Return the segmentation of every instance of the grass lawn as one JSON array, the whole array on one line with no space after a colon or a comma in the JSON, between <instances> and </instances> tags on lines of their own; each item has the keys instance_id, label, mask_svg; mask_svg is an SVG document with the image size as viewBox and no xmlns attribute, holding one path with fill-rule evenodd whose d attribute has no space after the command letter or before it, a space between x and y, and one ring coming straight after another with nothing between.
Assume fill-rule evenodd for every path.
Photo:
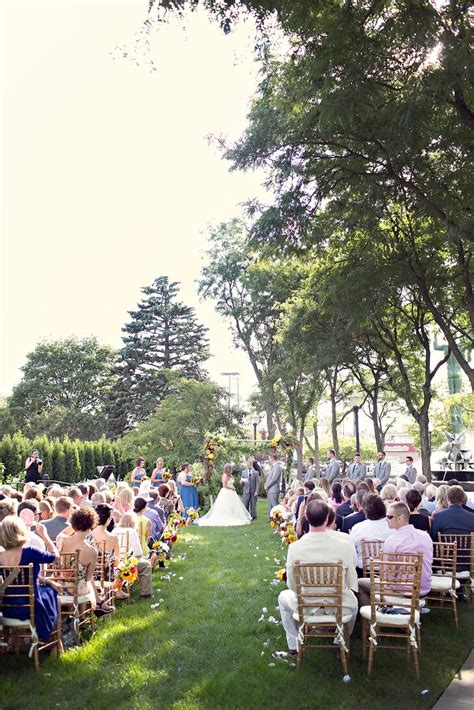
<instances>
[{"instance_id":1,"label":"grass lawn","mask_svg":"<svg viewBox=\"0 0 474 710\"><path fill-rule=\"evenodd\" d=\"M46 658L37 674L27 658L0 657L0 708L122 708L171 708L175 709L292 707L297 708L404 708L431 707L451 680L470 650L474 636L473 606L459 604L461 631L455 632L451 613L435 611L423 618L421 665L421 683L417 683L412 668L407 665L405 652L379 652L376 656L374 677L369 682L361 656L360 625L356 625L352 639L351 682L343 683L341 666L332 650L308 651L299 674L285 662L271 658L271 651L287 648L281 625L258 621L264 607L279 620L276 602L283 585L270 586L276 567L275 558L284 563L285 551L265 520L266 504L259 502L259 521L240 529L184 528L174 549L175 558L167 570L154 570L155 597L150 601L123 603L113 618L99 621L97 633L81 647L67 652L60 659ZM162 599L157 610L149 607ZM421 696L422 689L429 689L428 695Z\"/></svg>"}]
</instances>

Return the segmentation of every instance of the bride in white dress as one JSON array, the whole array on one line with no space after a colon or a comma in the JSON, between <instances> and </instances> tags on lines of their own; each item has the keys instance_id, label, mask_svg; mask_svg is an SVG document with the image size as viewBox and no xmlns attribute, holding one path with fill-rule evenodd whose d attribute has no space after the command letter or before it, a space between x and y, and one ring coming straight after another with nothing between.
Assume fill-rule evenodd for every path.
<instances>
[{"instance_id":1,"label":"bride in white dress","mask_svg":"<svg viewBox=\"0 0 474 710\"><path fill-rule=\"evenodd\" d=\"M195 520L194 523L201 526L213 526L218 527L237 526L248 525L251 521L251 516L241 501L234 488L232 473L232 465L227 463L224 467L224 472L222 476L222 487L215 501L206 515L201 518Z\"/></svg>"}]
</instances>

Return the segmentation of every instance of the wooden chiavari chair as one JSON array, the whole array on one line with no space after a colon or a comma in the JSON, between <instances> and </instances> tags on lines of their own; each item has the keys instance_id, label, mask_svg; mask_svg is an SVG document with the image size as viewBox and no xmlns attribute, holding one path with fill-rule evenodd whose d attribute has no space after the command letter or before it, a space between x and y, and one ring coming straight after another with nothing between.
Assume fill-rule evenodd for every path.
<instances>
[{"instance_id":1,"label":"wooden chiavari chair","mask_svg":"<svg viewBox=\"0 0 474 710\"><path fill-rule=\"evenodd\" d=\"M459 582L462 588L464 594L472 603L472 597L474 585L474 533L454 534L441 533L438 535L440 543L452 543L456 542L457 546L457 567L456 578Z\"/></svg>"},{"instance_id":2,"label":"wooden chiavari chair","mask_svg":"<svg viewBox=\"0 0 474 710\"><path fill-rule=\"evenodd\" d=\"M460 586L460 582L456 579L457 569L457 543L442 542L438 542L434 544L434 553L432 569L433 573L431 580L431 588L429 594L424 598L429 602L429 606L434 609L443 609L450 608L453 612L456 629L459 629L457 606L457 598L456 591Z\"/></svg>"},{"instance_id":3,"label":"wooden chiavari chair","mask_svg":"<svg viewBox=\"0 0 474 710\"><path fill-rule=\"evenodd\" d=\"M383 550L384 541L375 540L367 540L363 539L361 542L361 549L362 563L363 577L369 577L370 573L370 564L371 560L379 558Z\"/></svg>"},{"instance_id":4,"label":"wooden chiavari chair","mask_svg":"<svg viewBox=\"0 0 474 710\"><path fill-rule=\"evenodd\" d=\"M61 586L63 591L58 597L62 619L72 617L74 632L79 643L80 641L82 626L88 626L94 631L94 613L95 599L92 599L93 591L84 589L84 581L81 577L79 569L79 551L72 553L62 553L48 568L54 578Z\"/></svg>"}]
</instances>

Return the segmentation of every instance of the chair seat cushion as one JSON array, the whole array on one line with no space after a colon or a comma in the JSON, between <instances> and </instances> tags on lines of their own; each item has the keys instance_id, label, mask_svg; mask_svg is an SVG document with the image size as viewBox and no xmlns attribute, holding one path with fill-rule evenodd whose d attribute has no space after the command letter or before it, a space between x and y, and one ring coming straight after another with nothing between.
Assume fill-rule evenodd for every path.
<instances>
[{"instance_id":1,"label":"chair seat cushion","mask_svg":"<svg viewBox=\"0 0 474 710\"><path fill-rule=\"evenodd\" d=\"M30 620L21 620L13 618L3 617L3 615L0 619L0 624L4 626L10 627L23 628L30 628Z\"/></svg>"},{"instance_id":2,"label":"chair seat cushion","mask_svg":"<svg viewBox=\"0 0 474 710\"><path fill-rule=\"evenodd\" d=\"M410 602L410 599L406 597L398 597L394 596L390 597L386 596L388 597L384 597L385 603L390 605L403 607L407 609ZM419 598L419 608L422 608L427 604L423 598Z\"/></svg>"},{"instance_id":3,"label":"chair seat cushion","mask_svg":"<svg viewBox=\"0 0 474 710\"><path fill-rule=\"evenodd\" d=\"M456 577L458 579L469 579L470 577L470 572L467 570L463 571L457 572Z\"/></svg>"},{"instance_id":4,"label":"chair seat cushion","mask_svg":"<svg viewBox=\"0 0 474 710\"><path fill-rule=\"evenodd\" d=\"M309 614L305 616L305 623L307 624L336 625L336 616L332 614ZM347 614L342 616L342 624L349 623L353 617L352 614ZM299 616L298 612L293 612L293 618L299 622Z\"/></svg>"},{"instance_id":5,"label":"chair seat cushion","mask_svg":"<svg viewBox=\"0 0 474 710\"><path fill-rule=\"evenodd\" d=\"M59 595L58 599L61 605L69 605L74 604L74 596L70 595ZM86 594L87 595L79 595L77 599L77 603L80 604L90 603L91 601L90 596Z\"/></svg>"},{"instance_id":6,"label":"chair seat cushion","mask_svg":"<svg viewBox=\"0 0 474 710\"><path fill-rule=\"evenodd\" d=\"M434 575L431 579L431 591L436 592L442 592L447 591L451 588L452 584L452 578L449 576L444 576ZM460 583L456 578L455 583L455 587L457 590L460 586Z\"/></svg>"},{"instance_id":7,"label":"chair seat cushion","mask_svg":"<svg viewBox=\"0 0 474 710\"><path fill-rule=\"evenodd\" d=\"M395 626L408 626L410 619L410 614L389 614L376 611L376 624ZM362 618L371 621L371 605L360 607L360 613ZM419 623L420 612L415 610L415 623Z\"/></svg>"}]
</instances>

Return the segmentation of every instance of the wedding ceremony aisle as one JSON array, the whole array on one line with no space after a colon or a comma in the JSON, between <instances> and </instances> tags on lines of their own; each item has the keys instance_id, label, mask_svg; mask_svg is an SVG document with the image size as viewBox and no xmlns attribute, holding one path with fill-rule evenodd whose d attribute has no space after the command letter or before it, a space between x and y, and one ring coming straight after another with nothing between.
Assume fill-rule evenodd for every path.
<instances>
[{"instance_id":1,"label":"wedding ceremony aisle","mask_svg":"<svg viewBox=\"0 0 474 710\"><path fill-rule=\"evenodd\" d=\"M335 707L344 708L375 707L396 708L432 707L465 659L474 636L474 616L471 605L459 604L460 632L456 632L450 615L435 611L423 618L421 662L421 683L417 683L403 652L377 654L373 679L369 681L361 655L359 622L353 633L349 683L343 683L341 666L331 650L307 652L300 673L286 661L272 659L271 652L287 648L276 605L278 594L284 587L283 583L272 584L276 570L283 565L287 553L265 519L266 505L260 501L257 521L242 528L184 528L174 549L172 562L165 570L155 569L153 599L122 604L112 618L98 621L96 634L80 647L66 652L60 659L46 658L36 674L28 658L2 656L0 671L0 709L23 708L150 708L197 709L204 708Z\"/></svg>"}]
</instances>

